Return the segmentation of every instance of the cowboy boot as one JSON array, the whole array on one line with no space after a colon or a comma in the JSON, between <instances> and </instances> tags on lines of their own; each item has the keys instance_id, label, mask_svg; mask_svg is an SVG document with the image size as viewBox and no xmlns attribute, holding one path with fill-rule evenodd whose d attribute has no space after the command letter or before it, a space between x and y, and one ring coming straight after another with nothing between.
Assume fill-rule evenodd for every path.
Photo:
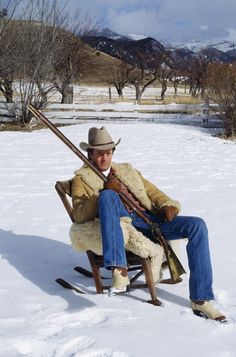
<instances>
[{"instance_id":1,"label":"cowboy boot","mask_svg":"<svg viewBox=\"0 0 236 357\"><path fill-rule=\"evenodd\" d=\"M191 301L191 307L195 315L206 318L206 319L210 319L218 321L222 323L225 322L227 322L227 319L221 312L214 308L213 304L211 302L207 301L199 301L195 302Z\"/></svg>"},{"instance_id":2,"label":"cowboy boot","mask_svg":"<svg viewBox=\"0 0 236 357\"><path fill-rule=\"evenodd\" d=\"M112 285L108 293L109 296L114 296L120 293L128 291L127 290L127 288L129 284L129 279L128 275L127 270L126 268L117 267L113 269L113 276Z\"/></svg>"}]
</instances>

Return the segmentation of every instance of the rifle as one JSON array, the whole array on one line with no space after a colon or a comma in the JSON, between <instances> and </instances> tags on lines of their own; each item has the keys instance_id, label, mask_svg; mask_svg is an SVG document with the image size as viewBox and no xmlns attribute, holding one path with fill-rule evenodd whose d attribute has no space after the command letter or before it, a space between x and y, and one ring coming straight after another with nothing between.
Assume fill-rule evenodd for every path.
<instances>
[{"instance_id":1,"label":"rifle","mask_svg":"<svg viewBox=\"0 0 236 357\"><path fill-rule=\"evenodd\" d=\"M150 226L153 235L159 244L163 247L166 258L167 263L170 273L171 279L173 283L177 282L182 274L186 273L181 263L175 253L171 247L167 242L164 237L157 223L154 223L147 217L143 213L136 204L134 204L122 191L119 194L123 202L133 210L140 217ZM39 111L31 105L27 105L29 110L35 117L41 121L59 138L89 167L105 182L107 181L107 177L100 171L97 168L70 140L53 124Z\"/></svg>"}]
</instances>

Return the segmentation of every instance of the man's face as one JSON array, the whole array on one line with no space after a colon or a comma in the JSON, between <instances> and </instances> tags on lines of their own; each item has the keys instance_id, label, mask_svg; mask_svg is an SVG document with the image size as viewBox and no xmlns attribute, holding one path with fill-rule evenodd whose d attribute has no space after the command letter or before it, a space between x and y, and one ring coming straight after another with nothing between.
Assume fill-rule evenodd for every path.
<instances>
[{"instance_id":1,"label":"man's face","mask_svg":"<svg viewBox=\"0 0 236 357\"><path fill-rule=\"evenodd\" d=\"M93 149L92 154L91 152L90 158L91 160L100 171L107 171L111 164L113 152L112 150L104 150L100 151L100 150Z\"/></svg>"}]
</instances>

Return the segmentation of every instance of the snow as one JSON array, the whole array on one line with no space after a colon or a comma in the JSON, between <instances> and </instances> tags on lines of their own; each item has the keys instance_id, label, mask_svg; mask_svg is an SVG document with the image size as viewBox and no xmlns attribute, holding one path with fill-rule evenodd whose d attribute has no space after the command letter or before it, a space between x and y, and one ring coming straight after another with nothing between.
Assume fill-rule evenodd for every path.
<instances>
[{"instance_id":1,"label":"snow","mask_svg":"<svg viewBox=\"0 0 236 357\"><path fill-rule=\"evenodd\" d=\"M74 104L82 103L91 104L93 105L97 103L106 103L109 99L109 85L99 86L100 85L95 86L79 85L74 85ZM161 87L150 86L146 88L142 96L142 99L150 100L154 101L155 99L158 103L158 97L160 100ZM128 86L123 89L124 100L130 102L135 100L135 88L132 86ZM114 86L110 87L112 101L118 99L117 91ZM186 96L185 88L179 86L177 99L182 96ZM168 86L166 93L166 97L174 94L174 90L173 86ZM60 101L61 95L54 94L53 99L54 103L56 98ZM124 105L125 102L121 102L120 104Z\"/></svg>"},{"instance_id":2,"label":"snow","mask_svg":"<svg viewBox=\"0 0 236 357\"><path fill-rule=\"evenodd\" d=\"M136 41L141 40L147 38L147 36L138 34L131 33L126 36L131 39Z\"/></svg>"},{"instance_id":3,"label":"snow","mask_svg":"<svg viewBox=\"0 0 236 357\"><path fill-rule=\"evenodd\" d=\"M233 49L234 47L234 41L232 41L232 37L231 35L231 39L230 36L227 38L219 38L208 40L192 40L185 42L172 42L171 45L172 47L183 48L187 48L192 51L194 52L198 52L202 49L209 47L215 48L223 52L226 52Z\"/></svg>"},{"instance_id":4,"label":"snow","mask_svg":"<svg viewBox=\"0 0 236 357\"><path fill-rule=\"evenodd\" d=\"M229 322L224 325L194 316L189 308L188 291L188 276L184 277L183 282L174 286L158 285L158 296L163 304L160 308L144 302L150 298L147 289L133 290L127 294L115 297L96 294L92 279L81 276L72 269L77 265L90 268L85 254L79 254L71 248L68 235L70 220L54 189L55 181L71 178L75 169L81 166L80 160L47 129L31 132L0 132L1 191L0 198L1 209L0 218L0 261L1 277L0 296L1 302L0 325L0 356L55 357L131 357L156 356L181 357L194 356L234 357L236 348L235 334L236 320L235 253L236 179L236 143L213 137L209 129L182 125L134 122L91 121L87 123L63 127L61 131L76 145L87 139L88 127L106 125L115 140L122 138L113 158L118 162L130 162L161 189L172 197L181 201L183 214L201 216L208 224L214 273L215 305L229 317ZM81 295L62 288L53 281L59 276L81 286L89 294ZM181 252L182 262L187 270L185 245L183 241Z\"/></svg>"}]
</instances>

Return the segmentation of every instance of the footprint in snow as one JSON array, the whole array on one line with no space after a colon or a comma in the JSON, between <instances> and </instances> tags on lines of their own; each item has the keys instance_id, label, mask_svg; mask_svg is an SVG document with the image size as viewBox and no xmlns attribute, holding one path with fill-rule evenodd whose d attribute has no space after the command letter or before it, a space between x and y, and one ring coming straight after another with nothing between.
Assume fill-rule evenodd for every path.
<instances>
[{"instance_id":1,"label":"footprint in snow","mask_svg":"<svg viewBox=\"0 0 236 357\"><path fill-rule=\"evenodd\" d=\"M78 357L130 357L130 355L128 353L119 351L115 351L107 349L108 350L103 349L105 350L90 351L85 352L79 355Z\"/></svg>"},{"instance_id":2,"label":"footprint in snow","mask_svg":"<svg viewBox=\"0 0 236 357\"><path fill-rule=\"evenodd\" d=\"M75 357L77 356L81 356L80 352L85 350L91 346L96 342L86 336L79 336L65 343L57 349L55 353L55 357L60 357L71 356Z\"/></svg>"}]
</instances>

